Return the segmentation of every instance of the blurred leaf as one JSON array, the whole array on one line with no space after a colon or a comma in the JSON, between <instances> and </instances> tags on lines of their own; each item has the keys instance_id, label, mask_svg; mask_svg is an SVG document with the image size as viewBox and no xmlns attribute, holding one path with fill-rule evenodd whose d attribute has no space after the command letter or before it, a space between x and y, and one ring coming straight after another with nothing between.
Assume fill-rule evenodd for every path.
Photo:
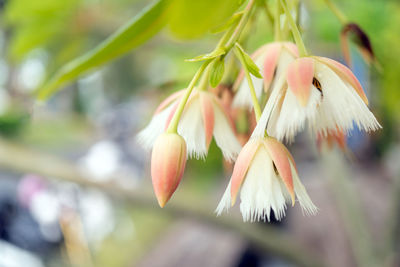
<instances>
[{"instance_id":1,"label":"blurred leaf","mask_svg":"<svg viewBox=\"0 0 400 267\"><path fill-rule=\"evenodd\" d=\"M214 60L213 64L211 65L210 76L210 83L212 87L216 87L220 82L223 77L225 69L224 58L222 57L219 58Z\"/></svg>"},{"instance_id":2,"label":"blurred leaf","mask_svg":"<svg viewBox=\"0 0 400 267\"><path fill-rule=\"evenodd\" d=\"M0 134L9 137L14 137L22 131L22 130L29 120L29 115L22 112L23 111L13 110L15 111L10 111L5 114L1 115L0 116Z\"/></svg>"},{"instance_id":3,"label":"blurred leaf","mask_svg":"<svg viewBox=\"0 0 400 267\"><path fill-rule=\"evenodd\" d=\"M220 56L225 54L226 53L225 49L221 48L218 48L210 53L202 55L197 56L194 58L190 59L186 59L185 61L190 62L204 61L206 60L213 59Z\"/></svg>"},{"instance_id":4,"label":"blurred leaf","mask_svg":"<svg viewBox=\"0 0 400 267\"><path fill-rule=\"evenodd\" d=\"M199 1L187 0L176 0L174 12L169 25L171 32L177 37L183 39L192 39L200 37L214 28L222 24L231 17L234 12L240 7L242 1L234 0L203 0Z\"/></svg>"},{"instance_id":5,"label":"blurred leaf","mask_svg":"<svg viewBox=\"0 0 400 267\"><path fill-rule=\"evenodd\" d=\"M244 60L243 64L244 63L251 74L258 78L262 78L262 76L258 67L253 61L251 58L243 49L237 42L235 45L235 53L238 57L242 56Z\"/></svg>"},{"instance_id":6,"label":"blurred leaf","mask_svg":"<svg viewBox=\"0 0 400 267\"><path fill-rule=\"evenodd\" d=\"M37 1L25 0L14 0L7 4L4 15L6 24L12 25L14 29L11 36L10 53L12 59L16 60L20 60L30 51L37 47L42 46L50 40L54 40L56 35L59 36L65 34L65 31L71 23L71 19L81 3L81 0L60 1L48 0Z\"/></svg>"},{"instance_id":7,"label":"blurred leaf","mask_svg":"<svg viewBox=\"0 0 400 267\"><path fill-rule=\"evenodd\" d=\"M43 87L39 89L39 93L38 97L43 100L49 97L62 86L75 79L80 75L111 60L128 52L145 42L159 32L167 22L167 18L170 10L169 7L173 1L169 0L160 0L149 6L136 16L129 22L95 48L84 55L72 61L59 70L52 79L47 82Z\"/></svg>"}]
</instances>

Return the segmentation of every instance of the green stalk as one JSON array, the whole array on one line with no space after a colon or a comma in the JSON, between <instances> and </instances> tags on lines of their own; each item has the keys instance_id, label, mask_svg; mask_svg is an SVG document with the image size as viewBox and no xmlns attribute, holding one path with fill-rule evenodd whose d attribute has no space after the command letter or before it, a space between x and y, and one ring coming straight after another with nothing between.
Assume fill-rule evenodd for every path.
<instances>
[{"instance_id":1,"label":"green stalk","mask_svg":"<svg viewBox=\"0 0 400 267\"><path fill-rule=\"evenodd\" d=\"M300 57L303 57L308 55L308 54L303 41L299 30L286 4L283 0L280 0L281 4L284 9L287 19L291 28L294 39L296 44L298 48Z\"/></svg>"},{"instance_id":2,"label":"green stalk","mask_svg":"<svg viewBox=\"0 0 400 267\"><path fill-rule=\"evenodd\" d=\"M281 41L282 39L281 32L280 15L281 8L280 5L280 0L277 0L276 3L276 8L274 16L274 37L275 41Z\"/></svg>"},{"instance_id":3,"label":"green stalk","mask_svg":"<svg viewBox=\"0 0 400 267\"><path fill-rule=\"evenodd\" d=\"M325 0L327 6L343 25L347 23L348 21L347 17L345 16L343 12L341 12L335 4L330 0Z\"/></svg>"},{"instance_id":4,"label":"green stalk","mask_svg":"<svg viewBox=\"0 0 400 267\"><path fill-rule=\"evenodd\" d=\"M206 60L201 66L192 79L189 85L185 94L181 100L177 109L174 114L170 124L169 125L166 132L169 133L177 133L177 129L180 118L190 95L199 79L204 71L211 61L212 60Z\"/></svg>"},{"instance_id":5,"label":"green stalk","mask_svg":"<svg viewBox=\"0 0 400 267\"><path fill-rule=\"evenodd\" d=\"M255 3L255 0L250 0L244 11L244 13L235 31L229 40L226 46L227 50L228 51L232 49L232 48L239 38L244 28L248 21L250 16L250 12L251 12L253 7Z\"/></svg>"},{"instance_id":6,"label":"green stalk","mask_svg":"<svg viewBox=\"0 0 400 267\"><path fill-rule=\"evenodd\" d=\"M177 109L166 131L168 133L177 133L178 124L185 106L188 100L190 95L206 68L211 63L212 59L209 59L203 63L199 69L194 76L189 85L185 94L181 100ZM230 51L235 43L238 39L245 26L248 21L251 12L255 2L255 0L250 0L244 11L244 13L237 26L235 30L228 40L228 36L233 32L230 29L222 38L218 44L217 48L223 46L227 41L226 50L226 54ZM203 78L207 81L209 79ZM231 27L234 29L236 27Z\"/></svg>"},{"instance_id":7,"label":"green stalk","mask_svg":"<svg viewBox=\"0 0 400 267\"><path fill-rule=\"evenodd\" d=\"M249 84L251 96L253 104L253 105L257 123L258 122L261 116L261 109L258 101L253 83L251 78L250 73L245 62L245 60L243 55L240 51L239 53L237 53L239 59L243 67L248 84Z\"/></svg>"},{"instance_id":8,"label":"green stalk","mask_svg":"<svg viewBox=\"0 0 400 267\"><path fill-rule=\"evenodd\" d=\"M202 91L206 91L208 88L209 78L210 70L210 66L208 66L204 72L201 78L198 86L197 89Z\"/></svg>"}]
</instances>

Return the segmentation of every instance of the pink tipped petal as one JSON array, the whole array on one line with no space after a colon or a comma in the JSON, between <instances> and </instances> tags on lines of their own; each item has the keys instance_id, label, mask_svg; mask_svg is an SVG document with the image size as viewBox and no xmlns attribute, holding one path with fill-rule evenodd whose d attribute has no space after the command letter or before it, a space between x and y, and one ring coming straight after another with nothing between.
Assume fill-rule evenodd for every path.
<instances>
[{"instance_id":1,"label":"pink tipped petal","mask_svg":"<svg viewBox=\"0 0 400 267\"><path fill-rule=\"evenodd\" d=\"M206 140L206 144L207 148L208 148L212 139L214 127L214 117L213 102L213 98L209 93L203 92L201 93L200 94L200 102L203 121L205 132Z\"/></svg>"},{"instance_id":2,"label":"pink tipped petal","mask_svg":"<svg viewBox=\"0 0 400 267\"><path fill-rule=\"evenodd\" d=\"M157 108L154 114L157 114L163 110L173 102L177 99L181 97L181 96L185 91L186 90L181 90L172 94L163 101L161 103Z\"/></svg>"},{"instance_id":3,"label":"pink tipped petal","mask_svg":"<svg viewBox=\"0 0 400 267\"><path fill-rule=\"evenodd\" d=\"M336 61L329 58L323 57L317 57L317 59L324 63L334 70L340 77L345 79L348 83L350 83L364 102L367 106L368 104L368 100L362 87L360 83L353 73L349 68L342 64Z\"/></svg>"},{"instance_id":4,"label":"pink tipped petal","mask_svg":"<svg viewBox=\"0 0 400 267\"><path fill-rule=\"evenodd\" d=\"M288 86L292 91L302 106L306 106L311 92L311 87L314 75L314 59L307 57L297 59L289 65L287 73L287 78Z\"/></svg>"},{"instance_id":5,"label":"pink tipped petal","mask_svg":"<svg viewBox=\"0 0 400 267\"><path fill-rule=\"evenodd\" d=\"M229 110L223 105L222 101L218 98L214 97L214 104L216 104L224 114L228 121L230 126L232 129L232 131L236 133L236 129L234 120L232 118L229 114Z\"/></svg>"},{"instance_id":6,"label":"pink tipped petal","mask_svg":"<svg viewBox=\"0 0 400 267\"><path fill-rule=\"evenodd\" d=\"M285 42L283 43L284 47L285 48L293 54L296 58L299 57L298 49L296 45L294 43L290 42Z\"/></svg>"},{"instance_id":7,"label":"pink tipped petal","mask_svg":"<svg viewBox=\"0 0 400 267\"><path fill-rule=\"evenodd\" d=\"M268 45L266 51L264 61L264 70L263 74L264 82L264 89L266 92L269 88L274 76L278 61L279 61L279 57L282 47L283 46L279 43L273 43L275 44Z\"/></svg>"},{"instance_id":8,"label":"pink tipped petal","mask_svg":"<svg viewBox=\"0 0 400 267\"><path fill-rule=\"evenodd\" d=\"M278 172L291 196L292 200L292 206L295 202L295 195L291 169L289 159L287 154L286 149L283 144L282 144L273 138L267 137L265 140L265 146L271 157L276 167Z\"/></svg>"},{"instance_id":9,"label":"pink tipped petal","mask_svg":"<svg viewBox=\"0 0 400 267\"><path fill-rule=\"evenodd\" d=\"M236 201L237 195L246 175L250 164L256 152L259 147L260 143L259 141L250 140L242 149L238 157L234 167L231 179L231 201L233 206Z\"/></svg>"}]
</instances>

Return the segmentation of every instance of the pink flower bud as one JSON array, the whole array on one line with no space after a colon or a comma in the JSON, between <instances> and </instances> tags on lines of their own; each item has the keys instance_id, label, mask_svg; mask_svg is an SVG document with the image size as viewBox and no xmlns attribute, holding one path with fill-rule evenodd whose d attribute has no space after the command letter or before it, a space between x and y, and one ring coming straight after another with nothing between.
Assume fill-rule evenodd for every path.
<instances>
[{"instance_id":1,"label":"pink flower bud","mask_svg":"<svg viewBox=\"0 0 400 267\"><path fill-rule=\"evenodd\" d=\"M187 157L186 144L183 138L179 135L175 133L164 133L157 138L152 151L151 166L151 173L153 186L158 202L161 207L164 207L175 191L181 180L185 167Z\"/></svg>"}]
</instances>

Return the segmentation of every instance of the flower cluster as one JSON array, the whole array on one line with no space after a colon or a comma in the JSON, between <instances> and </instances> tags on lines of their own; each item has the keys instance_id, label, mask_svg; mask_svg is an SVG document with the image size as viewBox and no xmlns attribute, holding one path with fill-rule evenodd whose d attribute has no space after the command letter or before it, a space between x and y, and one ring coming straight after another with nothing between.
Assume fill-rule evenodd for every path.
<instances>
[{"instance_id":1,"label":"flower cluster","mask_svg":"<svg viewBox=\"0 0 400 267\"><path fill-rule=\"evenodd\" d=\"M297 200L305 214L315 214L317 210L300 180L294 159L288 150L281 142L285 141L292 142L297 134L307 128L317 141L319 147L325 141L331 148L335 142L344 150L346 146L345 136L356 127L367 132L379 129L380 125L368 107L368 100L360 83L350 69L338 62L329 58L308 55L303 44L298 30L283 0L277 1L277 19L281 9L280 3L284 9L296 43L278 40L262 46L251 57L237 44L238 36L249 16L254 1L250 1L241 17L241 21L232 25L233 29L226 32L233 36L224 36L214 53L199 57L205 61L186 90L177 91L160 104L148 126L138 134L138 140L145 148L152 149L151 172L154 190L161 208L169 200L179 184L183 175L187 157L205 158L212 138L221 150L226 160L235 162L231 179L216 211L218 215L235 204L237 197L240 196L240 208L244 221L270 220L272 215L279 220L284 216L287 205L294 205ZM236 91L232 105L223 105L212 89L208 91L208 76L212 85L222 68L220 66L231 49L236 49L235 54L244 67L233 86ZM253 108L258 122L243 148L239 144L234 122L230 115L233 108ZM278 30L280 19L276 20ZM261 109L260 103L265 103Z\"/></svg>"}]
</instances>

